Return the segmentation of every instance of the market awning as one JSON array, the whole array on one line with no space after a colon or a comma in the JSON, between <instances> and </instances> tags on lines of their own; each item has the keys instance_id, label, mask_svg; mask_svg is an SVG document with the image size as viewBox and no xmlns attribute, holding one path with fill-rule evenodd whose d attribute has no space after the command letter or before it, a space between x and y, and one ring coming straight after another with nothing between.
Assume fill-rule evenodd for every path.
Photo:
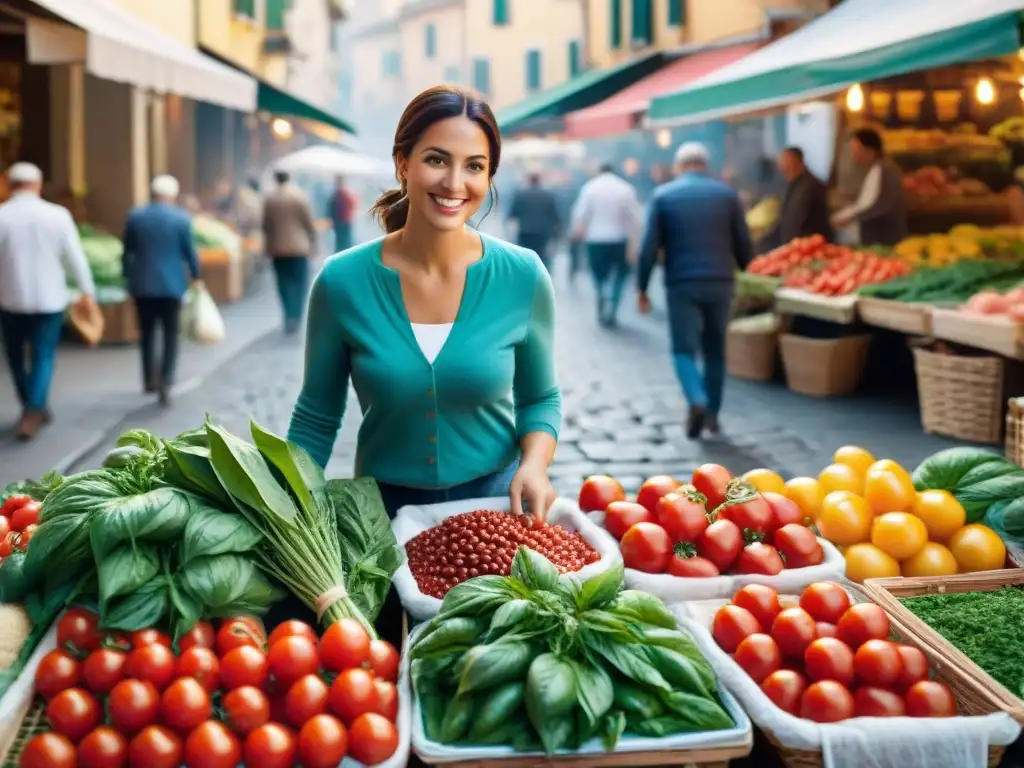
<instances>
[{"instance_id":1,"label":"market awning","mask_svg":"<svg viewBox=\"0 0 1024 768\"><path fill-rule=\"evenodd\" d=\"M933 0L846 0L839 6L793 33L731 65L717 71L679 91L653 99L648 114L650 120L678 124L699 122L832 94L854 84L916 71L1016 53L1021 46L1020 15L1024 0L970 0L937 2Z\"/></svg>"},{"instance_id":2,"label":"market awning","mask_svg":"<svg viewBox=\"0 0 1024 768\"><path fill-rule=\"evenodd\" d=\"M569 114L565 116L565 136L572 139L588 139L623 133L635 127L648 108L653 97L679 88L757 50L760 43L746 43L699 51L671 61L660 69L598 104Z\"/></svg>"},{"instance_id":3,"label":"market awning","mask_svg":"<svg viewBox=\"0 0 1024 768\"><path fill-rule=\"evenodd\" d=\"M258 109L276 115L299 118L319 122L349 133L355 133L354 128L348 123L337 116L309 102L305 101L263 81L259 81L257 102Z\"/></svg>"},{"instance_id":4,"label":"market awning","mask_svg":"<svg viewBox=\"0 0 1024 768\"><path fill-rule=\"evenodd\" d=\"M185 97L247 112L255 111L257 100L256 80L208 57L134 16L112 0L31 0L39 7L67 23L31 16L26 20L26 37L29 62L36 64L84 63L87 71L99 78L126 83L163 93L174 93Z\"/></svg>"},{"instance_id":5,"label":"market awning","mask_svg":"<svg viewBox=\"0 0 1024 768\"><path fill-rule=\"evenodd\" d=\"M560 117L570 112L597 104L656 70L664 63L664 56L659 53L653 53L612 68L590 70L572 79L546 90L533 94L525 99L500 111L497 116L501 131L508 131L523 127L525 123L543 118Z\"/></svg>"}]
</instances>

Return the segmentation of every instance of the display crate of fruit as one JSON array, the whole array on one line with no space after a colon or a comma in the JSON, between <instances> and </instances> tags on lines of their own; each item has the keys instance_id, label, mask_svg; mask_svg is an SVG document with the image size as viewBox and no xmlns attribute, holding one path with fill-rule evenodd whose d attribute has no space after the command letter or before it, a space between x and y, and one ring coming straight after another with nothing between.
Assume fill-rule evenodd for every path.
<instances>
[{"instance_id":1,"label":"display crate of fruit","mask_svg":"<svg viewBox=\"0 0 1024 768\"><path fill-rule=\"evenodd\" d=\"M867 297L860 297L857 302L857 312L862 322L875 327L888 329L908 334L919 335L931 335L931 318L932 306L925 304L914 304L897 301Z\"/></svg>"},{"instance_id":2,"label":"display crate of fruit","mask_svg":"<svg viewBox=\"0 0 1024 768\"><path fill-rule=\"evenodd\" d=\"M784 314L803 316L840 324L852 324L856 318L857 297L855 295L829 296L815 294L802 289L783 287L775 292L775 311L779 314Z\"/></svg>"},{"instance_id":3,"label":"display crate of fruit","mask_svg":"<svg viewBox=\"0 0 1024 768\"><path fill-rule=\"evenodd\" d=\"M953 309L935 308L932 313L932 334L935 338L997 353L1005 357L1018 360L1024 360L1024 324L1012 321L1004 316L989 317L984 315L970 314Z\"/></svg>"}]
</instances>

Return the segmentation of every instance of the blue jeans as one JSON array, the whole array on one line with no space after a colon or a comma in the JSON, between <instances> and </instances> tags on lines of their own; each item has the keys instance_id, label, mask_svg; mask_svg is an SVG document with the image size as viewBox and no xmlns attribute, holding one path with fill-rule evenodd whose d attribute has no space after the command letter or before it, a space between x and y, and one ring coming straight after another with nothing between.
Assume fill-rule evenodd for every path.
<instances>
[{"instance_id":1,"label":"blue jeans","mask_svg":"<svg viewBox=\"0 0 1024 768\"><path fill-rule=\"evenodd\" d=\"M400 508L409 505L426 505L477 498L500 497L507 495L513 477L519 466L518 459L505 468L453 487L440 489L426 489L395 485L384 483L378 483L383 501L389 517L393 519Z\"/></svg>"},{"instance_id":2,"label":"blue jeans","mask_svg":"<svg viewBox=\"0 0 1024 768\"><path fill-rule=\"evenodd\" d=\"M64 313L17 313L0 311L0 330L2 334L8 363L20 403L26 411L44 411L47 406L48 396L54 371L56 351L60 340ZM29 361L26 366L26 355Z\"/></svg>"},{"instance_id":3,"label":"blue jeans","mask_svg":"<svg viewBox=\"0 0 1024 768\"><path fill-rule=\"evenodd\" d=\"M334 252L340 252L346 250L352 247L353 243L352 238L352 227L351 223L344 222L342 223L335 223L333 227L334 237Z\"/></svg>"},{"instance_id":4,"label":"blue jeans","mask_svg":"<svg viewBox=\"0 0 1024 768\"><path fill-rule=\"evenodd\" d=\"M277 282L277 286L283 310L286 327L291 330L297 329L304 313L309 286L309 259L303 256L292 256L290 257L275 257L273 261Z\"/></svg>"},{"instance_id":5,"label":"blue jeans","mask_svg":"<svg viewBox=\"0 0 1024 768\"><path fill-rule=\"evenodd\" d=\"M731 313L732 283L727 281L705 281L668 285L668 309L674 366L686 399L691 407L704 407L712 416L717 416L722 405L726 366L725 359L726 332ZM703 374L698 367L697 357L703 357Z\"/></svg>"},{"instance_id":6,"label":"blue jeans","mask_svg":"<svg viewBox=\"0 0 1024 768\"><path fill-rule=\"evenodd\" d=\"M628 242L619 243L586 243L589 264L598 298L598 313L600 322L615 321L630 271L627 256Z\"/></svg>"}]
</instances>

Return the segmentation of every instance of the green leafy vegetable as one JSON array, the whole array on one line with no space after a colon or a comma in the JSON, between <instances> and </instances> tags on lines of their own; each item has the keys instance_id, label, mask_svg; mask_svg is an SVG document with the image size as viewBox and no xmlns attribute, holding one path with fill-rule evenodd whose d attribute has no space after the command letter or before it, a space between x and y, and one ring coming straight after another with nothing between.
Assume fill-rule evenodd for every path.
<instances>
[{"instance_id":1,"label":"green leafy vegetable","mask_svg":"<svg viewBox=\"0 0 1024 768\"><path fill-rule=\"evenodd\" d=\"M188 496L172 488L160 488L143 494L121 497L104 502L96 511L90 524L91 545L98 564L115 548L122 543L133 544L140 542L169 542L177 539L185 528L191 509Z\"/></svg>"},{"instance_id":2,"label":"green leafy vegetable","mask_svg":"<svg viewBox=\"0 0 1024 768\"><path fill-rule=\"evenodd\" d=\"M913 473L913 482L917 490L937 489L950 491L966 509L968 522L979 522L990 506L1001 501L1011 501L1024 495L1024 470L1010 462L998 454L984 449L968 447L955 447L938 452L924 461Z\"/></svg>"},{"instance_id":3,"label":"green leafy vegetable","mask_svg":"<svg viewBox=\"0 0 1024 768\"><path fill-rule=\"evenodd\" d=\"M196 559L225 554L250 552L259 542L262 536L242 515L224 512L195 498L190 504L191 510L181 538L179 558L182 565L187 565Z\"/></svg>"},{"instance_id":4,"label":"green leafy vegetable","mask_svg":"<svg viewBox=\"0 0 1024 768\"><path fill-rule=\"evenodd\" d=\"M577 682L574 668L567 660L561 659L551 652L538 656L530 665L526 680L525 703L527 713L545 748L549 754L564 746L567 740L564 724L566 716L571 715L577 704Z\"/></svg>"}]
</instances>

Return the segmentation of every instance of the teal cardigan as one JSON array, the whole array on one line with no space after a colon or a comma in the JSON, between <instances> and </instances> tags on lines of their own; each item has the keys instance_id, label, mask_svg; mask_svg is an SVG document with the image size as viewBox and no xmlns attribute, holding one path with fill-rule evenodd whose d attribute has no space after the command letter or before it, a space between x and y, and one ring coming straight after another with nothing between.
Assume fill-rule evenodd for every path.
<instances>
[{"instance_id":1,"label":"teal cardigan","mask_svg":"<svg viewBox=\"0 0 1024 768\"><path fill-rule=\"evenodd\" d=\"M424 357L415 338L401 292L399 273L382 264L383 237L330 257L314 282L309 304L304 383L292 416L288 438L307 450L322 467L329 461L345 409L350 377L364 417L358 435L355 472L391 484L426 489L450 488L504 468L519 456L519 441L528 433L540 431L557 438L561 420L561 394L556 380L554 350L554 296L551 280L536 253L482 234L483 257L468 267L463 298L448 339L432 365Z\"/></svg>"}]
</instances>

